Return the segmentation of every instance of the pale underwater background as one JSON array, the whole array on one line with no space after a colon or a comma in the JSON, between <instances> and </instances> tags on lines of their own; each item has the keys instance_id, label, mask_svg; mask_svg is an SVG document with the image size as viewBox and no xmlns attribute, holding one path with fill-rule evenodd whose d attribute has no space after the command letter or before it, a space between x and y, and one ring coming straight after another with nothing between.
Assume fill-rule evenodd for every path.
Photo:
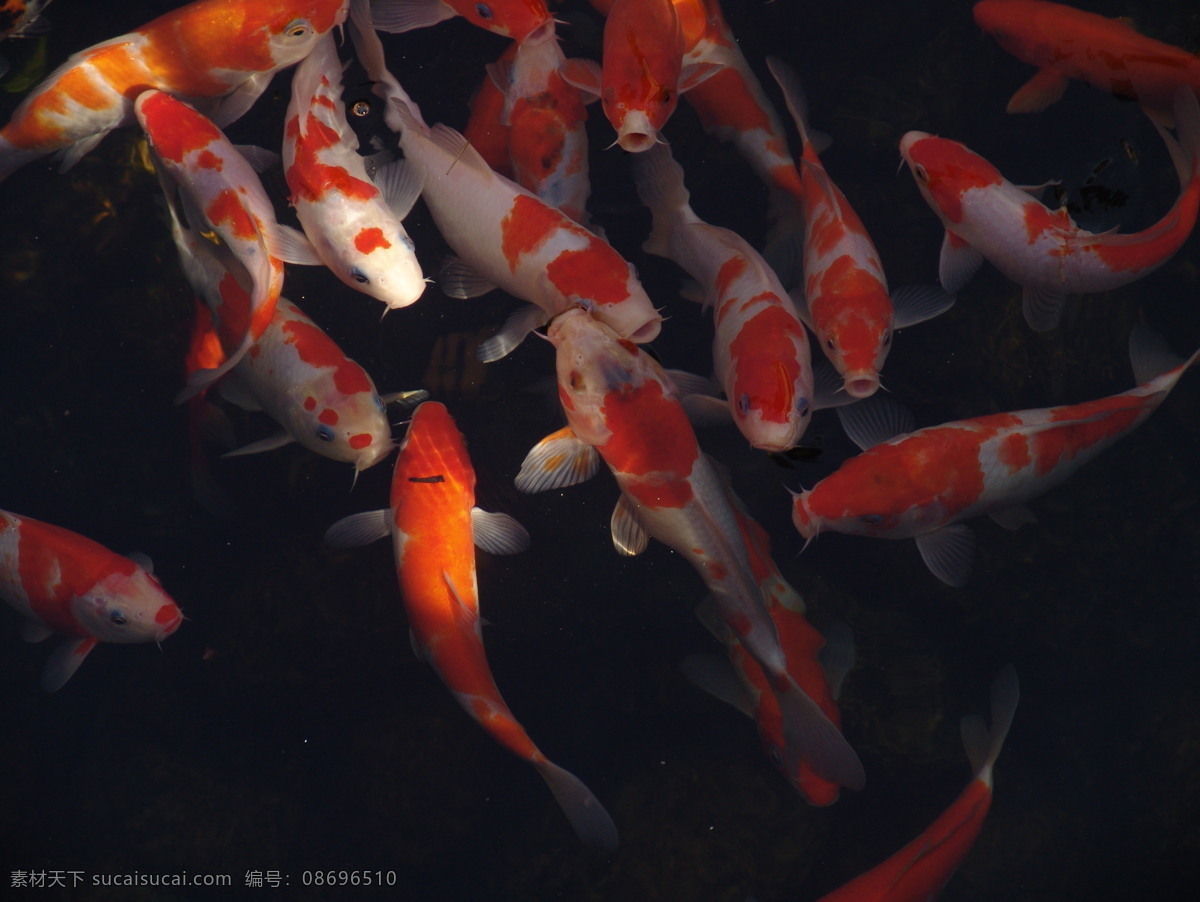
<instances>
[{"instance_id":1,"label":"pale underwater background","mask_svg":"<svg viewBox=\"0 0 1200 902\"><path fill-rule=\"evenodd\" d=\"M175 406L191 306L150 175L137 162L135 131L114 133L67 175L35 162L0 184L0 507L74 529L120 552L144 551L190 620L162 646L101 646L56 696L36 687L48 648L23 644L16 615L0 614L0 858L5 888L13 871L228 873L240 889L248 870L286 873L290 886L241 891L262 897L535 900L810 900L830 891L916 837L970 779L957 728L961 715L986 712L988 681L1003 663L1017 665L1023 698L996 773L996 800L976 846L941 897L944 901L1191 899L1200 885L1200 425L1200 373L1189 373L1146 425L1032 506L1039 522L1013 533L977 520L979 559L966 589L950 590L927 573L913 545L824 535L800 557L784 487L810 486L854 450L831 412L819 413L806 440L821 456L783 468L729 430L701 431L702 445L730 468L736 489L772 535L777 562L806 597L818 627L837 617L853 627L859 657L840 702L846 733L867 767L868 787L825 810L808 807L771 768L748 721L691 686L677 669L684 655L718 649L691 613L704 588L688 564L657 543L636 560L617 557L606 534L616 489L609 475L561 492L522 497L511 482L527 449L561 423L545 384L554 369L550 346L535 339L484 371L465 352L515 305L501 294L458 302L431 288L416 307L388 314L322 270L289 267L285 291L367 368L383 392L425 387L458 418L478 470L480 506L511 512L533 535L532 550L513 558L478 557L488 658L507 701L548 756L586 781L618 823L622 847L611 857L582 847L533 770L495 745L411 651L387 543L349 553L324 550L321 533L342 515L385 505L392 459L360 475L295 447L211 464L239 511L232 521L208 515L190 494L185 408ZM966 0L891 3L725 0L726 16L761 78L771 52L791 62L808 91L813 126L834 138L822 160L871 230L894 286L935 279L941 227L898 162L898 137L913 127L965 141L1020 184L1059 178L1077 187L1107 158L1101 181L1128 202L1099 210L1095 227L1145 228L1173 203L1179 186L1158 136L1138 109L1076 83L1046 113L1006 116L1006 99L1034 73L974 27ZM1200 239L1194 235L1174 260L1130 287L1080 301L1063 328L1039 336L1020 320L1019 289L986 265L944 317L899 333L882 381L925 425L984 413L1082 401L1130 388L1127 334L1140 321L1163 333L1181 354L1200 346ZM649 223L598 107L591 107L593 212L670 317L654 349L667 366L707 369L711 326L679 293L676 269L639 251ZM469 94L505 42L455 20L424 33L385 39L391 67L431 120L464 125ZM702 216L762 245L766 193L730 146L706 138L684 102L666 130ZM76 50L141 25L176 3L56 1L44 41L50 69ZM1193 52L1200 48L1200 10L1179 1L1086 4ZM288 88L284 75L230 132L235 141L278 146ZM181 899L216 896L192 888L12 889L11 899ZM394 890L303 888L304 870L395 871ZM420 205L408 223L431 275L444 248ZM569 4L568 55L599 40L591 17ZM237 414L240 440L261 438L271 426ZM4 44L16 72L36 48ZM282 199L278 168L264 181ZM347 100L370 96L350 79ZM3 95L4 119L20 97Z\"/></svg>"}]
</instances>

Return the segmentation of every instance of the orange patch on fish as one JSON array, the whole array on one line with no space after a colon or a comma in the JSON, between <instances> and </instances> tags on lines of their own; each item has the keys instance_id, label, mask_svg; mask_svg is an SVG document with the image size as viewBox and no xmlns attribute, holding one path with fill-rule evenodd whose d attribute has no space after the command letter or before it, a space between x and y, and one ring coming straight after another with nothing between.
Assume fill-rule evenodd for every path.
<instances>
[{"instance_id":1,"label":"orange patch on fish","mask_svg":"<svg viewBox=\"0 0 1200 902\"><path fill-rule=\"evenodd\" d=\"M348 359L337 345L324 332L314 325L300 320L289 320L282 324L286 342L294 346L302 361L316 367L334 369L334 383L337 390L346 395L372 390L371 383L365 372L359 365Z\"/></svg>"},{"instance_id":2,"label":"orange patch on fish","mask_svg":"<svg viewBox=\"0 0 1200 902\"><path fill-rule=\"evenodd\" d=\"M362 254L368 254L378 249L386 249L392 246L385 236L381 228L377 227L370 227L359 230L354 239L355 248Z\"/></svg>"},{"instance_id":3,"label":"orange patch on fish","mask_svg":"<svg viewBox=\"0 0 1200 902\"><path fill-rule=\"evenodd\" d=\"M510 209L501 222L502 241L501 246L505 258L514 272L520 263L522 257L539 247L569 222L561 212L532 196L521 194L516 197Z\"/></svg>"}]
</instances>

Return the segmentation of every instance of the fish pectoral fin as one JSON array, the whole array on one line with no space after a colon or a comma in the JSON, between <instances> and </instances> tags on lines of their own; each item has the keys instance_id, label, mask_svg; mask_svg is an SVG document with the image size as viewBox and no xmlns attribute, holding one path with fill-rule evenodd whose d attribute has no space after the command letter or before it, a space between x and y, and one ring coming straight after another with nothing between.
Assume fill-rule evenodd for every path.
<instances>
[{"instance_id":1,"label":"fish pectoral fin","mask_svg":"<svg viewBox=\"0 0 1200 902\"><path fill-rule=\"evenodd\" d=\"M21 638L28 643L34 643L43 641L53 634L53 630L38 621L31 619L27 619L22 623L21 634Z\"/></svg>"},{"instance_id":2,"label":"fish pectoral fin","mask_svg":"<svg viewBox=\"0 0 1200 902\"><path fill-rule=\"evenodd\" d=\"M273 223L268 228L268 245L271 255L284 262L299 265L324 265L312 243L304 233L285 224Z\"/></svg>"},{"instance_id":3,"label":"fish pectoral fin","mask_svg":"<svg viewBox=\"0 0 1200 902\"><path fill-rule=\"evenodd\" d=\"M635 556L641 554L648 545L648 536L634 506L623 493L618 500L610 520L610 528L614 547L618 553L627 556Z\"/></svg>"},{"instance_id":4,"label":"fish pectoral fin","mask_svg":"<svg viewBox=\"0 0 1200 902\"><path fill-rule=\"evenodd\" d=\"M400 33L432 26L457 14L449 5L431 0L374 0L370 7L374 29L389 33Z\"/></svg>"},{"instance_id":5,"label":"fish pectoral fin","mask_svg":"<svg viewBox=\"0 0 1200 902\"><path fill-rule=\"evenodd\" d=\"M228 95L221 99L209 117L216 127L223 130L249 110L263 93L274 76L274 69L257 73L244 81Z\"/></svg>"},{"instance_id":6,"label":"fish pectoral fin","mask_svg":"<svg viewBox=\"0 0 1200 902\"><path fill-rule=\"evenodd\" d=\"M944 233L939 262L939 282L947 292L956 293L970 281L982 264L984 259L981 253L948 230Z\"/></svg>"},{"instance_id":7,"label":"fish pectoral fin","mask_svg":"<svg viewBox=\"0 0 1200 902\"><path fill-rule=\"evenodd\" d=\"M968 580L974 559L976 545L973 531L966 524L955 523L916 537L917 546L922 558L929 569L939 580L955 588L962 588Z\"/></svg>"},{"instance_id":8,"label":"fish pectoral fin","mask_svg":"<svg viewBox=\"0 0 1200 902\"><path fill-rule=\"evenodd\" d=\"M253 169L257 173L261 173L280 162L280 154L257 145L237 144L235 148Z\"/></svg>"},{"instance_id":9,"label":"fish pectoral fin","mask_svg":"<svg viewBox=\"0 0 1200 902\"><path fill-rule=\"evenodd\" d=\"M238 379L237 374L231 373L218 383L217 391L223 399L246 411L261 411L262 407L258 400L248 390L242 380Z\"/></svg>"},{"instance_id":10,"label":"fish pectoral fin","mask_svg":"<svg viewBox=\"0 0 1200 902\"><path fill-rule=\"evenodd\" d=\"M62 173L67 171L75 165L86 155L97 146L110 130L106 130L97 134L91 135L67 146L54 154L54 158L59 161L58 171Z\"/></svg>"},{"instance_id":11,"label":"fish pectoral fin","mask_svg":"<svg viewBox=\"0 0 1200 902\"><path fill-rule=\"evenodd\" d=\"M467 299L483 295L497 288L496 284L484 276L464 261L457 257L450 257L445 260L440 268L437 281L440 288L446 295L459 299Z\"/></svg>"},{"instance_id":12,"label":"fish pectoral fin","mask_svg":"<svg viewBox=\"0 0 1200 902\"><path fill-rule=\"evenodd\" d=\"M939 285L927 284L904 285L890 293L894 311L893 325L895 329L901 329L933 318L948 310L955 303L956 297Z\"/></svg>"},{"instance_id":13,"label":"fish pectoral fin","mask_svg":"<svg viewBox=\"0 0 1200 902\"><path fill-rule=\"evenodd\" d=\"M697 86L726 68L723 64L708 62L702 62L687 65L682 68L678 83L678 93L682 94Z\"/></svg>"},{"instance_id":14,"label":"fish pectoral fin","mask_svg":"<svg viewBox=\"0 0 1200 902\"><path fill-rule=\"evenodd\" d=\"M738 677L733 666L727 659L715 654L693 654L685 656L679 668L692 683L715 698L731 706L753 720L755 711L755 701L743 682Z\"/></svg>"},{"instance_id":15,"label":"fish pectoral fin","mask_svg":"<svg viewBox=\"0 0 1200 902\"><path fill-rule=\"evenodd\" d=\"M585 481L595 475L600 465L600 458L596 449L576 437L568 425L553 433L542 440L528 453L515 480L516 488L525 494L564 488Z\"/></svg>"},{"instance_id":16,"label":"fish pectoral fin","mask_svg":"<svg viewBox=\"0 0 1200 902\"><path fill-rule=\"evenodd\" d=\"M488 512L474 506L471 510L472 535L475 545L481 549L492 554L505 555L518 553L527 549L530 544L530 536L521 524L509 515L501 512Z\"/></svg>"},{"instance_id":17,"label":"fish pectoral fin","mask_svg":"<svg viewBox=\"0 0 1200 902\"><path fill-rule=\"evenodd\" d=\"M722 398L707 394L689 394L681 397L680 402L688 421L693 428L702 428L714 426L728 426L732 421L732 412L727 402Z\"/></svg>"},{"instance_id":18,"label":"fish pectoral fin","mask_svg":"<svg viewBox=\"0 0 1200 902\"><path fill-rule=\"evenodd\" d=\"M548 319L547 314L535 304L523 304L512 312L497 332L489 338L479 343L474 353L478 360L485 363L495 362L511 353L530 333L544 324Z\"/></svg>"},{"instance_id":19,"label":"fish pectoral fin","mask_svg":"<svg viewBox=\"0 0 1200 902\"><path fill-rule=\"evenodd\" d=\"M847 435L860 449L864 450L915 430L915 418L908 408L887 394L879 392L852 404L838 408L837 415Z\"/></svg>"},{"instance_id":20,"label":"fish pectoral fin","mask_svg":"<svg viewBox=\"0 0 1200 902\"><path fill-rule=\"evenodd\" d=\"M387 508L354 514L337 521L326 530L322 541L329 547L342 549L362 546L386 537L390 534L391 528L390 512Z\"/></svg>"},{"instance_id":21,"label":"fish pectoral fin","mask_svg":"<svg viewBox=\"0 0 1200 902\"><path fill-rule=\"evenodd\" d=\"M1060 290L1050 289L1031 288L1025 287L1022 293L1022 308L1025 320L1034 331L1043 332L1056 328L1060 323L1066 301L1066 294Z\"/></svg>"},{"instance_id":22,"label":"fish pectoral fin","mask_svg":"<svg viewBox=\"0 0 1200 902\"><path fill-rule=\"evenodd\" d=\"M677 396L700 395L712 396L719 394L720 390L712 378L679 369L669 369L665 370L669 378L671 386Z\"/></svg>"},{"instance_id":23,"label":"fish pectoral fin","mask_svg":"<svg viewBox=\"0 0 1200 902\"><path fill-rule=\"evenodd\" d=\"M222 458L241 456L274 450L291 443L296 440L284 430L271 436L248 444L239 448L223 453Z\"/></svg>"},{"instance_id":24,"label":"fish pectoral fin","mask_svg":"<svg viewBox=\"0 0 1200 902\"><path fill-rule=\"evenodd\" d=\"M387 206L398 219L402 220L408 216L421 192L423 185L419 168L408 164L402 159L396 159L381 166L376 170L373 180L380 191Z\"/></svg>"},{"instance_id":25,"label":"fish pectoral fin","mask_svg":"<svg viewBox=\"0 0 1200 902\"><path fill-rule=\"evenodd\" d=\"M454 601L453 610L459 629L465 632L470 630L479 631L482 623L480 619L477 607L465 601L463 595L456 586L449 572L443 569L442 573L443 579Z\"/></svg>"},{"instance_id":26,"label":"fish pectoral fin","mask_svg":"<svg viewBox=\"0 0 1200 902\"><path fill-rule=\"evenodd\" d=\"M40 684L45 692L54 692L61 688L78 669L92 649L98 644L98 640L90 635L82 637L68 637L61 642L51 654L43 671Z\"/></svg>"},{"instance_id":27,"label":"fish pectoral fin","mask_svg":"<svg viewBox=\"0 0 1200 902\"><path fill-rule=\"evenodd\" d=\"M856 665L856 653L853 633L849 625L840 620L834 620L821 632L826 642L818 654L818 660L820 664L832 697L835 701L839 699L845 677Z\"/></svg>"},{"instance_id":28,"label":"fish pectoral fin","mask_svg":"<svg viewBox=\"0 0 1200 902\"><path fill-rule=\"evenodd\" d=\"M385 394L380 396L380 400L386 405L397 404L407 409L414 409L430 397L430 392L423 389L417 390L404 390Z\"/></svg>"},{"instance_id":29,"label":"fish pectoral fin","mask_svg":"<svg viewBox=\"0 0 1200 902\"><path fill-rule=\"evenodd\" d=\"M815 361L812 367L814 385L812 407L815 410L846 407L855 403L859 400L845 391L844 378L826 358Z\"/></svg>"},{"instance_id":30,"label":"fish pectoral fin","mask_svg":"<svg viewBox=\"0 0 1200 902\"><path fill-rule=\"evenodd\" d=\"M602 78L600 65L592 60L583 58L563 59L558 68L558 75L569 84L581 91L584 95L585 104L600 99Z\"/></svg>"},{"instance_id":31,"label":"fish pectoral fin","mask_svg":"<svg viewBox=\"0 0 1200 902\"><path fill-rule=\"evenodd\" d=\"M1036 517L1033 512L1023 505L1014 505L989 511L989 517L1000 526L1006 529L1015 530L1026 524L1036 523Z\"/></svg>"},{"instance_id":32,"label":"fish pectoral fin","mask_svg":"<svg viewBox=\"0 0 1200 902\"><path fill-rule=\"evenodd\" d=\"M1062 75L1050 69L1041 69L1027 82L1013 94L1006 107L1007 113L1029 113L1041 111L1063 97L1067 84L1067 79Z\"/></svg>"}]
</instances>

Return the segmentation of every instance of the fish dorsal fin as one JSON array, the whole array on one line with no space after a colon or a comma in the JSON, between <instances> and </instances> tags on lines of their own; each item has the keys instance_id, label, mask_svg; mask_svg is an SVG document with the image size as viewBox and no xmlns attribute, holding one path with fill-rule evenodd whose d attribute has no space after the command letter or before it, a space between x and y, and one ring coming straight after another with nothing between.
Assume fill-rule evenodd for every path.
<instances>
[{"instance_id":1,"label":"fish dorsal fin","mask_svg":"<svg viewBox=\"0 0 1200 902\"><path fill-rule=\"evenodd\" d=\"M938 285L928 284L915 284L898 287L891 294L894 312L894 329L901 329L933 318L948 310L955 303L956 297Z\"/></svg>"},{"instance_id":2,"label":"fish dorsal fin","mask_svg":"<svg viewBox=\"0 0 1200 902\"><path fill-rule=\"evenodd\" d=\"M337 521L325 531L323 541L328 547L343 549L363 546L388 536L391 530L391 512L387 509L380 509L351 515Z\"/></svg>"},{"instance_id":3,"label":"fish dorsal fin","mask_svg":"<svg viewBox=\"0 0 1200 902\"><path fill-rule=\"evenodd\" d=\"M915 418L910 410L890 396L879 392L871 396L838 409L838 416L846 433L859 448L864 450L915 430Z\"/></svg>"},{"instance_id":4,"label":"fish dorsal fin","mask_svg":"<svg viewBox=\"0 0 1200 902\"><path fill-rule=\"evenodd\" d=\"M527 549L530 544L530 536L521 524L509 515L501 512L488 512L474 506L471 511L472 534L475 545L481 549L492 554L505 555L518 553Z\"/></svg>"},{"instance_id":5,"label":"fish dorsal fin","mask_svg":"<svg viewBox=\"0 0 1200 902\"><path fill-rule=\"evenodd\" d=\"M74 637L66 638L55 647L44 668L40 682L41 687L44 691L52 693L60 689L78 669L92 649L98 644L98 639L92 636Z\"/></svg>"},{"instance_id":6,"label":"fish dorsal fin","mask_svg":"<svg viewBox=\"0 0 1200 902\"><path fill-rule=\"evenodd\" d=\"M531 493L564 488L585 481L595 475L600 465L600 457L595 448L579 439L568 425L545 437L528 453L515 480L516 488L522 492Z\"/></svg>"},{"instance_id":7,"label":"fish dorsal fin","mask_svg":"<svg viewBox=\"0 0 1200 902\"><path fill-rule=\"evenodd\" d=\"M453 608L454 618L461 632L479 631L481 623L477 609L467 601L465 596L456 585L449 571L443 570L442 575L444 581L454 603Z\"/></svg>"},{"instance_id":8,"label":"fish dorsal fin","mask_svg":"<svg viewBox=\"0 0 1200 902\"><path fill-rule=\"evenodd\" d=\"M954 523L916 537L917 546L922 558L931 572L941 581L955 588L962 588L968 580L974 560L976 544L973 531L966 524Z\"/></svg>"},{"instance_id":9,"label":"fish dorsal fin","mask_svg":"<svg viewBox=\"0 0 1200 902\"><path fill-rule=\"evenodd\" d=\"M644 552L648 545L648 535L637 513L636 508L623 492L617 502L610 520L610 528L614 547L618 553L627 556L635 556Z\"/></svg>"}]
</instances>

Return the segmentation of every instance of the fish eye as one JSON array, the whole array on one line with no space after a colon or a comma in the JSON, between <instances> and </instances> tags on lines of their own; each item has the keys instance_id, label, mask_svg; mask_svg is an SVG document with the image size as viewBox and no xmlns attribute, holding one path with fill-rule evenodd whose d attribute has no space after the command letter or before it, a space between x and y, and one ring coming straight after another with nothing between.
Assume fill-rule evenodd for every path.
<instances>
[{"instance_id":1,"label":"fish eye","mask_svg":"<svg viewBox=\"0 0 1200 902\"><path fill-rule=\"evenodd\" d=\"M371 112L371 104L365 100L357 100L351 107L351 113L357 117L365 117Z\"/></svg>"},{"instance_id":2,"label":"fish eye","mask_svg":"<svg viewBox=\"0 0 1200 902\"><path fill-rule=\"evenodd\" d=\"M493 17L493 13L490 7L487 4L479 3L475 7L475 11L480 17L482 19L490 21Z\"/></svg>"},{"instance_id":3,"label":"fish eye","mask_svg":"<svg viewBox=\"0 0 1200 902\"><path fill-rule=\"evenodd\" d=\"M110 611L108 617L109 621L115 625L122 626L126 625L127 619L120 609L115 609Z\"/></svg>"},{"instance_id":4,"label":"fish eye","mask_svg":"<svg viewBox=\"0 0 1200 902\"><path fill-rule=\"evenodd\" d=\"M311 33L311 27L307 20L297 19L288 24L284 31L287 37L292 38L301 38Z\"/></svg>"},{"instance_id":5,"label":"fish eye","mask_svg":"<svg viewBox=\"0 0 1200 902\"><path fill-rule=\"evenodd\" d=\"M780 750L777 746L771 746L768 752L769 757L772 763L778 767L782 767L784 762L782 754Z\"/></svg>"},{"instance_id":6,"label":"fish eye","mask_svg":"<svg viewBox=\"0 0 1200 902\"><path fill-rule=\"evenodd\" d=\"M827 338L825 342L826 348L831 351L835 350L835 341L831 338Z\"/></svg>"},{"instance_id":7,"label":"fish eye","mask_svg":"<svg viewBox=\"0 0 1200 902\"><path fill-rule=\"evenodd\" d=\"M353 267L350 271L350 275L358 284L369 284L370 280L366 274L358 267Z\"/></svg>"},{"instance_id":8,"label":"fish eye","mask_svg":"<svg viewBox=\"0 0 1200 902\"><path fill-rule=\"evenodd\" d=\"M751 400L749 394L744 393L739 395L737 401L737 408L739 413L744 416L750 412L751 406Z\"/></svg>"},{"instance_id":9,"label":"fish eye","mask_svg":"<svg viewBox=\"0 0 1200 902\"><path fill-rule=\"evenodd\" d=\"M569 376L568 382L569 386L572 391L578 391L582 390L584 383L582 375L578 371L572 370Z\"/></svg>"},{"instance_id":10,"label":"fish eye","mask_svg":"<svg viewBox=\"0 0 1200 902\"><path fill-rule=\"evenodd\" d=\"M664 87L662 91L659 99L662 104L667 104L671 102L672 98L672 93L670 88Z\"/></svg>"},{"instance_id":11,"label":"fish eye","mask_svg":"<svg viewBox=\"0 0 1200 902\"><path fill-rule=\"evenodd\" d=\"M878 514L869 514L871 515L866 515L861 518L864 523L868 525L877 525L883 522L883 516Z\"/></svg>"},{"instance_id":12,"label":"fish eye","mask_svg":"<svg viewBox=\"0 0 1200 902\"><path fill-rule=\"evenodd\" d=\"M327 425L322 424L317 427L316 432L317 438L323 442L332 442L335 437L333 429Z\"/></svg>"},{"instance_id":13,"label":"fish eye","mask_svg":"<svg viewBox=\"0 0 1200 902\"><path fill-rule=\"evenodd\" d=\"M810 412L810 400L804 397L799 397L796 402L796 410L801 417L807 416Z\"/></svg>"},{"instance_id":14,"label":"fish eye","mask_svg":"<svg viewBox=\"0 0 1200 902\"><path fill-rule=\"evenodd\" d=\"M381 397L376 394L373 398L376 408L382 413L386 413L386 406Z\"/></svg>"},{"instance_id":15,"label":"fish eye","mask_svg":"<svg viewBox=\"0 0 1200 902\"><path fill-rule=\"evenodd\" d=\"M883 346L887 346L890 344L891 336L891 330L887 330L883 333L882 342Z\"/></svg>"},{"instance_id":16,"label":"fish eye","mask_svg":"<svg viewBox=\"0 0 1200 902\"><path fill-rule=\"evenodd\" d=\"M928 181L928 172L922 164L915 164L913 167L913 172L915 176L919 181L924 182Z\"/></svg>"}]
</instances>

